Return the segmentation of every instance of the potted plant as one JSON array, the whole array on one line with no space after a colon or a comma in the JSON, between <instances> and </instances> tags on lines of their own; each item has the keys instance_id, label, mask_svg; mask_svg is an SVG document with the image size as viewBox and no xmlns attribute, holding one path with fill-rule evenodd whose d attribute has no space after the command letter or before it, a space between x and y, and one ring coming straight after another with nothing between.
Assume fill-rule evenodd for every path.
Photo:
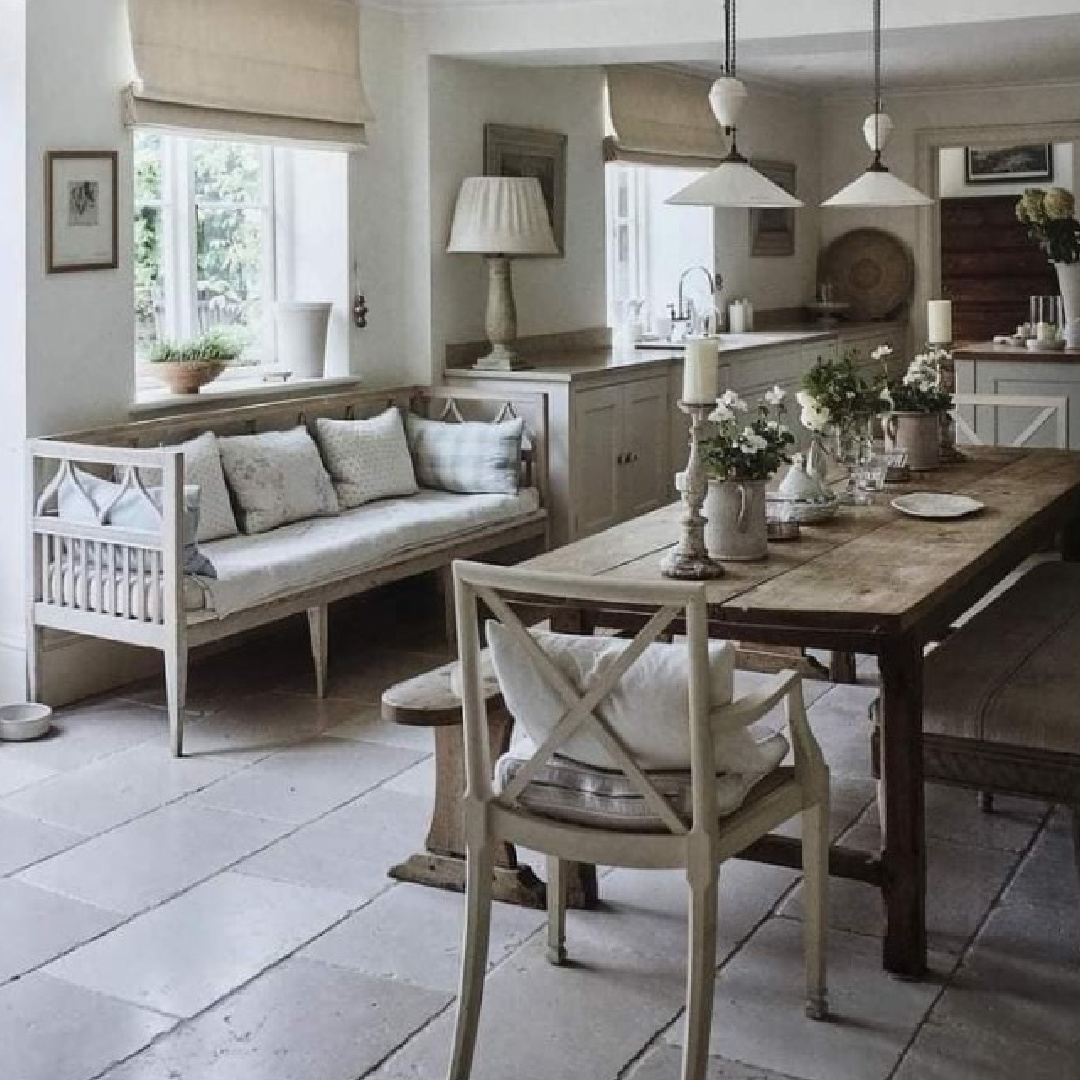
<instances>
[{"instance_id":1,"label":"potted plant","mask_svg":"<svg viewBox=\"0 0 1080 1080\"><path fill-rule=\"evenodd\" d=\"M1065 311L1066 324L1080 317L1080 225L1075 216L1075 201L1072 192L1060 187L1027 189L1016 205L1016 217L1027 227L1029 236L1039 244L1055 267Z\"/></svg>"},{"instance_id":2,"label":"potted plant","mask_svg":"<svg viewBox=\"0 0 1080 1080\"><path fill-rule=\"evenodd\" d=\"M148 372L175 394L195 394L202 387L215 379L241 355L243 345L234 337L219 330L182 342L160 342L155 345L149 357Z\"/></svg>"},{"instance_id":3,"label":"potted plant","mask_svg":"<svg viewBox=\"0 0 1080 1080\"><path fill-rule=\"evenodd\" d=\"M942 363L952 358L948 350L933 347L915 357L902 377L886 381L879 394L888 411L884 426L887 448L906 451L908 467L914 471L928 471L939 465L942 419L952 407L952 395L944 386Z\"/></svg>"},{"instance_id":4,"label":"potted plant","mask_svg":"<svg viewBox=\"0 0 1080 1080\"><path fill-rule=\"evenodd\" d=\"M827 456L821 440L825 432L831 430L833 435L832 454L838 462L852 463L859 438L865 434L868 423L876 414L884 411L885 406L872 384L859 373L855 365L855 354L850 352L835 360L819 359L802 380L802 389L795 397L802 409L800 423L814 435L807 455L807 472L824 482L828 468ZM885 364L893 352L889 345L881 345L872 352L871 358Z\"/></svg>"},{"instance_id":5,"label":"potted plant","mask_svg":"<svg viewBox=\"0 0 1080 1080\"><path fill-rule=\"evenodd\" d=\"M766 393L751 417L751 407L730 389L718 400L716 408L710 416L710 432L703 441L702 450L709 483L704 509L706 520L705 540L708 553L712 558L743 561L764 558L767 554L766 513L766 483L782 464L789 461L788 450L796 440L785 424L784 390L776 387Z\"/></svg>"}]
</instances>

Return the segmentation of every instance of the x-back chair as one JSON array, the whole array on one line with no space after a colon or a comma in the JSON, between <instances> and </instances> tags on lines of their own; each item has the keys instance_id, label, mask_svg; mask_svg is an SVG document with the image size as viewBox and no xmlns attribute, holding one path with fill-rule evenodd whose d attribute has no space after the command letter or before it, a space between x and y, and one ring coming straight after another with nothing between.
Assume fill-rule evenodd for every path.
<instances>
[{"instance_id":1,"label":"x-back chair","mask_svg":"<svg viewBox=\"0 0 1080 1080\"><path fill-rule=\"evenodd\" d=\"M468 860L466 917L461 980L450 1080L466 1080L471 1075L488 953L495 845L505 840L546 854L548 870L548 959L556 965L565 962L565 866L568 861L635 868L686 868L689 887L689 943L683 1080L703 1080L707 1065L716 963L718 865L796 814L802 814L807 1014L818 1020L826 1015L824 935L827 879L829 773L806 719L799 676L783 672L765 690L711 708L710 655L705 588L695 583L665 582L648 587L458 561L453 565L461 663L467 782L462 808ZM681 716L648 716L649 724L689 725L689 798L671 802L658 788L659 776L638 766L632 737L604 716L604 704L628 671L651 649L687 649L686 707ZM557 697L563 713L529 759L497 787L481 692L480 602L504 629L502 633ZM644 605L653 615L613 663L598 666L588 686L579 691L527 628L512 606L515 598L562 603ZM612 774L631 786L653 814L653 825L629 831L626 823L559 819L523 805L531 785L551 763L573 770L574 762L556 756L571 739L586 733L608 754ZM716 746L728 732L759 720L783 700L795 765L774 767L751 787L740 807L723 816L719 815ZM680 619L685 619L686 645L653 645ZM528 729L527 717L514 715Z\"/></svg>"}]
</instances>

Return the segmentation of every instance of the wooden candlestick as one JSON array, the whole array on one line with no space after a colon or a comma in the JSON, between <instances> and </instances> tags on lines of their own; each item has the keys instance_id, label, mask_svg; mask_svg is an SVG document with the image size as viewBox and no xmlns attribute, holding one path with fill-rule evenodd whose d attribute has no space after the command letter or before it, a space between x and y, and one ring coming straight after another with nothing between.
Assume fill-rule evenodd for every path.
<instances>
[{"instance_id":1,"label":"wooden candlestick","mask_svg":"<svg viewBox=\"0 0 1080 1080\"><path fill-rule=\"evenodd\" d=\"M713 403L699 404L680 402L678 407L691 418L688 462L684 477L682 497L685 515L681 522L682 535L676 547L664 556L661 562L661 571L666 577L684 580L708 580L723 576L723 566L708 555L704 537L706 520L701 512L708 489L708 483L701 443L704 436L708 416L714 407Z\"/></svg>"}]
</instances>

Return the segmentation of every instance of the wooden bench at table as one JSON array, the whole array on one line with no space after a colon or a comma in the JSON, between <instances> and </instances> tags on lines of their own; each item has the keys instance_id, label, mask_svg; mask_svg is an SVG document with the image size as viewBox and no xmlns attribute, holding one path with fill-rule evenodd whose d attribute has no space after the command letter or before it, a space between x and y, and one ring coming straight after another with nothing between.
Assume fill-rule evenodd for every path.
<instances>
[{"instance_id":1,"label":"wooden bench at table","mask_svg":"<svg viewBox=\"0 0 1080 1080\"><path fill-rule=\"evenodd\" d=\"M1078 871L1080 867L1080 563L1051 562L1038 565L952 634L925 659L924 740L925 779L972 789L990 795L997 793L1042 799L1072 808Z\"/></svg>"},{"instance_id":2,"label":"wooden bench at table","mask_svg":"<svg viewBox=\"0 0 1080 1080\"><path fill-rule=\"evenodd\" d=\"M396 880L465 892L465 847L460 805L465 786L462 702L453 684L454 661L389 688L382 696L382 715L387 721L410 726L431 727L434 733L436 773L434 805L424 851L391 868L388 874ZM519 863L513 844L502 843L497 850L494 889L494 899L542 910L546 905L546 886L528 866ZM494 675L487 674L483 684L492 751L496 758L509 750L514 720L506 709ZM568 877L568 905L577 908L594 908L598 902L595 870L591 867L575 867Z\"/></svg>"}]
</instances>

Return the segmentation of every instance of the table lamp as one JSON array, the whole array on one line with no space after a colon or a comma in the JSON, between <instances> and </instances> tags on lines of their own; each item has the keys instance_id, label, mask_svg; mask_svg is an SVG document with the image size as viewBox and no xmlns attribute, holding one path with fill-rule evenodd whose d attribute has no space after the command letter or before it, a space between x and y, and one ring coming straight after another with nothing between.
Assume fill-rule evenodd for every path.
<instances>
[{"instance_id":1,"label":"table lamp","mask_svg":"<svg viewBox=\"0 0 1080 1080\"><path fill-rule=\"evenodd\" d=\"M540 184L536 178L492 177L469 177L464 180L457 201L448 249L449 254L484 254L488 259L489 285L485 327L492 350L474 365L480 369L513 370L528 366L519 360L513 347L517 337L517 319L512 284L511 257L523 255L557 255L558 251Z\"/></svg>"}]
</instances>

